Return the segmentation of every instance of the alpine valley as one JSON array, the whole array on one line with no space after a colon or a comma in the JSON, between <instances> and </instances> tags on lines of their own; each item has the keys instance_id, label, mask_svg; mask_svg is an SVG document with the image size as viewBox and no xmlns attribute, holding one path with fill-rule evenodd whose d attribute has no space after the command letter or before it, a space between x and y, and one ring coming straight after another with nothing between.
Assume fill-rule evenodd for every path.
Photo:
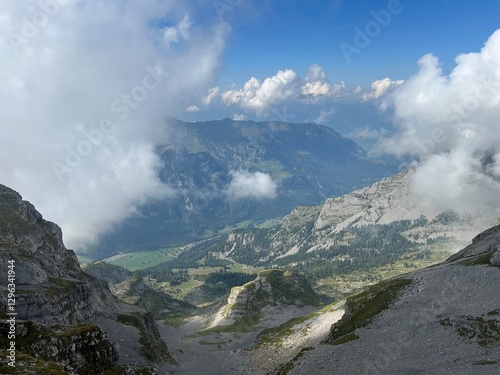
<instances>
[{"instance_id":1,"label":"alpine valley","mask_svg":"<svg viewBox=\"0 0 500 375\"><path fill-rule=\"evenodd\" d=\"M217 121L189 123L170 119L168 142L156 146L162 162L159 172L163 182L173 189L175 195L145 207L138 217L130 219L114 232L104 237L97 251L101 258L117 251L146 250L167 246L183 244L214 236L225 230L281 217L297 206L319 204L328 198L348 193L397 172L397 167L369 157L359 145L328 127L314 124L297 124L274 121L269 122L235 121L228 119ZM253 186L250 191L244 190L237 182L252 182L251 177L267 175L271 178L259 185L263 190L258 194L259 187Z\"/></svg>"},{"instance_id":2,"label":"alpine valley","mask_svg":"<svg viewBox=\"0 0 500 375\"><path fill-rule=\"evenodd\" d=\"M218 375L223 373L271 375L298 374L494 374L500 370L500 227L482 217L431 207L413 191L413 170L397 171L394 166L368 157L358 145L329 128L313 124L221 120L201 123L174 121L170 141L157 147L163 164L159 176L176 192L170 199L147 206L140 215L105 237L99 247L77 260L75 253L64 246L60 227L43 219L33 206L12 189L0 184L0 291L6 297L12 290L8 270L15 276L15 367L9 366L9 359L2 355L0 374L141 374ZM258 196L233 188L237 177L260 174L275 188ZM2 348L9 348L11 306L4 297L0 306Z\"/></svg>"}]
</instances>

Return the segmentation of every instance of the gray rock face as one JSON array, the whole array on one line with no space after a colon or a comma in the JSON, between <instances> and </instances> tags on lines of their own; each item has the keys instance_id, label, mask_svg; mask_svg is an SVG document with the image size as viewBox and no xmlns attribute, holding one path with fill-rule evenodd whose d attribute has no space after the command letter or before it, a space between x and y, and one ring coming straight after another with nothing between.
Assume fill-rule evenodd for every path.
<instances>
[{"instance_id":1,"label":"gray rock face","mask_svg":"<svg viewBox=\"0 0 500 375\"><path fill-rule=\"evenodd\" d=\"M116 306L115 300L105 283L81 271L77 258L73 251L66 249L63 243L61 229L55 224L44 220L41 215L30 202L23 201L18 193L0 184L0 291L4 296L7 286L7 273L9 261L15 261L16 309L19 319L29 320L34 319L67 324L79 323L94 316L99 311L105 311ZM0 311L6 311L5 300L1 300Z\"/></svg>"},{"instance_id":2,"label":"gray rock face","mask_svg":"<svg viewBox=\"0 0 500 375\"><path fill-rule=\"evenodd\" d=\"M17 326L18 339L19 345L16 349L30 354L33 358L53 361L70 373L98 373L113 367L118 357L118 352L116 348L108 339L108 335L97 326L93 325L75 326L71 327L30 322L20 322ZM7 324L1 323L0 330L8 332Z\"/></svg>"},{"instance_id":3,"label":"gray rock face","mask_svg":"<svg viewBox=\"0 0 500 375\"><path fill-rule=\"evenodd\" d=\"M500 372L500 269L495 263L499 260L497 247L500 236L500 225L476 237L471 245L451 258L446 263L404 275L410 283L399 291L387 308L374 315L370 322L362 328L356 323L380 304L380 300L368 298L357 310L347 312L355 328L352 336L345 336L334 345L320 345L288 365L294 368L287 374L315 374L319 375L336 373L345 375L356 374L374 375L427 374L438 375L495 374ZM339 332L339 324L345 324L345 320L337 322L332 331Z\"/></svg>"},{"instance_id":4,"label":"gray rock face","mask_svg":"<svg viewBox=\"0 0 500 375\"><path fill-rule=\"evenodd\" d=\"M259 273L256 279L242 286L237 287L233 287L228 298L228 302L221 311L224 319L237 320L252 314L261 314L263 309L267 306L282 306L284 307L293 305L306 306L313 306L318 307L321 303L319 297L313 290L310 284L302 274L296 271L290 270L264 270Z\"/></svg>"},{"instance_id":5,"label":"gray rock face","mask_svg":"<svg viewBox=\"0 0 500 375\"><path fill-rule=\"evenodd\" d=\"M62 369L72 374L85 374L102 373L109 370L115 373L132 374L157 374L156 365L170 359L166 346L159 336L155 322L142 308L129 306L118 303L105 282L83 272L73 251L66 249L63 243L61 230L57 225L44 220L30 203L22 200L20 194L0 184L0 293L6 296L9 282L8 273L9 267L14 261L16 295L15 304L19 343L17 350L27 356L30 362L18 364L22 371L37 365L52 366L49 373L63 373ZM117 367L118 354L123 351L134 354L134 362L123 363L124 367ZM120 334L129 329L136 332L136 341L124 342ZM0 315L4 316L9 310L3 297L0 303ZM117 331L112 343L108 338L107 326ZM0 331L8 329L7 324L2 324ZM4 370L0 362L0 374ZM94 325L98 321L106 324ZM138 326L126 328L130 324ZM116 341L122 344L120 348Z\"/></svg>"},{"instance_id":6,"label":"gray rock face","mask_svg":"<svg viewBox=\"0 0 500 375\"><path fill-rule=\"evenodd\" d=\"M494 264L498 266L500 263L500 225L489 229L485 231L474 237L471 244L459 252L454 255L450 257L448 261L451 262L460 259L477 256L481 254L491 253L493 255L491 259Z\"/></svg>"}]
</instances>

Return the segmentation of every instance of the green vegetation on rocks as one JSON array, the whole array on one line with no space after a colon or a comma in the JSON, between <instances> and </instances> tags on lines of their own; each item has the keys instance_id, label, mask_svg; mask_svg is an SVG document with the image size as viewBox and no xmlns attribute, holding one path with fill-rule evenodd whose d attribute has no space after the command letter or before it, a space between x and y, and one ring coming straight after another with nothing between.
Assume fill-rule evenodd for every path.
<instances>
[{"instance_id":1,"label":"green vegetation on rocks","mask_svg":"<svg viewBox=\"0 0 500 375\"><path fill-rule=\"evenodd\" d=\"M342 319L332 326L330 334L324 341L324 343L338 345L357 339L358 337L355 333L356 329L364 327L368 325L376 315L388 308L397 296L399 292L412 283L410 279L393 279L380 282L370 287L366 290L351 296L346 299L346 314Z\"/></svg>"}]
</instances>

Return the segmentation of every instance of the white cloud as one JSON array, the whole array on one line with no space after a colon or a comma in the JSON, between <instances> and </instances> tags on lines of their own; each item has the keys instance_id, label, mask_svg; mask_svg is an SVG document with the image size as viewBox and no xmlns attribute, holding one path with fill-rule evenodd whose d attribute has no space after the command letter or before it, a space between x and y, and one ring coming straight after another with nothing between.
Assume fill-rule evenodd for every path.
<instances>
[{"instance_id":1,"label":"white cloud","mask_svg":"<svg viewBox=\"0 0 500 375\"><path fill-rule=\"evenodd\" d=\"M492 215L498 215L500 188L500 133L499 129L500 109L500 29L489 38L480 52L459 55L456 59L456 66L449 75L445 75L440 68L438 59L430 54L423 57L419 60L420 70L402 85L384 98L382 108L392 111L393 122L397 128L397 134L381 141L378 146L379 151L400 155L408 154L417 156L419 160L414 180L416 191L431 204L445 208L463 210L484 215L492 210L497 210Z\"/></svg>"},{"instance_id":2,"label":"white cloud","mask_svg":"<svg viewBox=\"0 0 500 375\"><path fill-rule=\"evenodd\" d=\"M191 113L200 111L200 108L199 107L195 105L192 105L187 107L186 106L185 111Z\"/></svg>"},{"instance_id":3,"label":"white cloud","mask_svg":"<svg viewBox=\"0 0 500 375\"><path fill-rule=\"evenodd\" d=\"M2 135L0 139L0 182L17 190L40 210L46 218L62 225L67 245L79 249L91 243L114 225L135 212L140 205L151 199L161 198L173 192L161 183L156 172L160 163L154 151L154 142L162 138L166 117L195 99L195 95L210 85L217 67L228 29L227 25L201 30L189 21L192 12L185 3L171 0L146 0L139 2L124 2L120 0L67 2L52 9L43 24L35 29L27 22L42 11L37 1L30 1L31 7L26 7L26 2L0 2L0 36L0 55L3 59L0 74L0 91ZM166 25L162 30L153 25Z\"/></svg>"},{"instance_id":4,"label":"white cloud","mask_svg":"<svg viewBox=\"0 0 500 375\"><path fill-rule=\"evenodd\" d=\"M329 110L320 111L320 115L314 120L314 123L323 125L327 123L335 113L335 108L333 108Z\"/></svg>"},{"instance_id":5,"label":"white cloud","mask_svg":"<svg viewBox=\"0 0 500 375\"><path fill-rule=\"evenodd\" d=\"M234 114L233 116L233 120L236 121L244 121L248 118L243 114Z\"/></svg>"},{"instance_id":6,"label":"white cloud","mask_svg":"<svg viewBox=\"0 0 500 375\"><path fill-rule=\"evenodd\" d=\"M245 170L241 170L237 171L231 171L232 180L226 189L225 192L230 199L237 199L252 198L254 199L273 198L277 196L277 183L273 181L270 175L262 172L256 172L252 173Z\"/></svg>"},{"instance_id":7,"label":"white cloud","mask_svg":"<svg viewBox=\"0 0 500 375\"><path fill-rule=\"evenodd\" d=\"M185 15L183 19L175 26L168 26L162 29L162 34L163 40L165 44L169 47L172 45L180 43L183 40L188 40L190 33L191 23L189 19L189 15Z\"/></svg>"},{"instance_id":8,"label":"white cloud","mask_svg":"<svg viewBox=\"0 0 500 375\"><path fill-rule=\"evenodd\" d=\"M299 82L299 78L294 71L289 69L280 71L274 76L267 78L261 83L257 78L253 77L246 83L242 89L238 90L230 90L225 92L221 95L223 102L227 105L238 105L243 108L253 110L257 112L261 112L267 109L272 105L296 97L298 91L297 86Z\"/></svg>"},{"instance_id":9,"label":"white cloud","mask_svg":"<svg viewBox=\"0 0 500 375\"><path fill-rule=\"evenodd\" d=\"M394 81L389 78L383 78L385 79L375 81L371 85L372 92L362 94L361 96L364 101L372 100L374 99L378 99L385 95L392 90L398 87L404 83L404 80L398 80Z\"/></svg>"},{"instance_id":10,"label":"white cloud","mask_svg":"<svg viewBox=\"0 0 500 375\"><path fill-rule=\"evenodd\" d=\"M202 101L205 106L209 106L217 97L220 91L220 87L214 87L210 89L209 90L208 94L206 97L202 98Z\"/></svg>"},{"instance_id":11,"label":"white cloud","mask_svg":"<svg viewBox=\"0 0 500 375\"><path fill-rule=\"evenodd\" d=\"M276 75L267 78L262 81L254 77L247 81L241 89L233 89L221 93L222 102L228 106L236 106L246 110L250 110L255 112L260 115L272 112L272 107L278 105L297 102L306 104L311 103L318 103L325 100L335 100L349 95L349 92L344 82L333 84L330 82L324 70L321 66L314 64L309 68L305 78L301 78L295 71L290 69L278 71Z\"/></svg>"},{"instance_id":12,"label":"white cloud","mask_svg":"<svg viewBox=\"0 0 500 375\"><path fill-rule=\"evenodd\" d=\"M318 97L336 97L346 92L346 87L344 82L337 84L331 84L328 78L326 73L322 67L314 63L308 70L307 75L301 87L301 93L306 96L313 97L309 99L315 99Z\"/></svg>"}]
</instances>

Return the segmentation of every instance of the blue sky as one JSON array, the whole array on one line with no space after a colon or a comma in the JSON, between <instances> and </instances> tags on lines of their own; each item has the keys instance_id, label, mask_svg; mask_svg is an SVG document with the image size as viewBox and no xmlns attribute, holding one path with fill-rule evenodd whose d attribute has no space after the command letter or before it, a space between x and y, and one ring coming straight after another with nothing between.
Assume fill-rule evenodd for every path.
<instances>
[{"instance_id":1,"label":"blue sky","mask_svg":"<svg viewBox=\"0 0 500 375\"><path fill-rule=\"evenodd\" d=\"M208 19L216 15L231 27L216 76L214 98L208 105L198 101L186 106L186 112L176 115L186 120L200 120L226 117L261 120L278 119L288 121L316 121L331 126L344 133L350 133L360 127L382 127L387 125L385 117L373 117L375 102L359 101L354 106L352 99L370 91L372 82L385 79L392 81L405 80L418 72L418 59L430 53L438 57L445 74L449 74L455 65L454 58L461 53L478 52L500 24L500 3L492 1L416 0L381 0L369 1L319 0L303 1L297 0L257 1L243 0L223 0L212 2L212 12L205 13ZM320 66L326 82L332 85L343 84L345 89L333 96L335 100L309 100L305 106L288 98L281 98L257 108L234 97L218 100L223 93L232 90L242 90L246 82L255 77L261 83L269 78L280 79L277 72L290 69L298 76L288 80L306 80L309 68L315 64ZM356 95L348 95L357 89L362 91ZM389 84L384 92L389 92L393 87ZM338 121L333 121L335 111ZM249 92L239 92L240 96Z\"/></svg>"},{"instance_id":2,"label":"blue sky","mask_svg":"<svg viewBox=\"0 0 500 375\"><path fill-rule=\"evenodd\" d=\"M433 53L441 59L445 68L450 68L456 55L463 52L477 51L500 25L500 3L495 1L407 0L392 2L400 12L391 16L390 22L375 36L370 39L370 44L359 53L352 56L352 62L348 64L340 48L342 42L354 45L355 23L363 31L367 22L373 20L372 12L387 11L389 2L385 0L365 1L317 0L306 1L294 0L280 0L271 2L243 0L239 6L235 6L233 10L224 12L224 19L231 25L232 30L224 55L224 68L221 73L221 83L230 79L240 84L254 76L262 78L275 74L279 69L291 68L302 74L313 63L323 66L332 80L342 80L351 85L370 85L373 81L383 78L403 79L416 72L416 61L426 53Z\"/></svg>"}]
</instances>

